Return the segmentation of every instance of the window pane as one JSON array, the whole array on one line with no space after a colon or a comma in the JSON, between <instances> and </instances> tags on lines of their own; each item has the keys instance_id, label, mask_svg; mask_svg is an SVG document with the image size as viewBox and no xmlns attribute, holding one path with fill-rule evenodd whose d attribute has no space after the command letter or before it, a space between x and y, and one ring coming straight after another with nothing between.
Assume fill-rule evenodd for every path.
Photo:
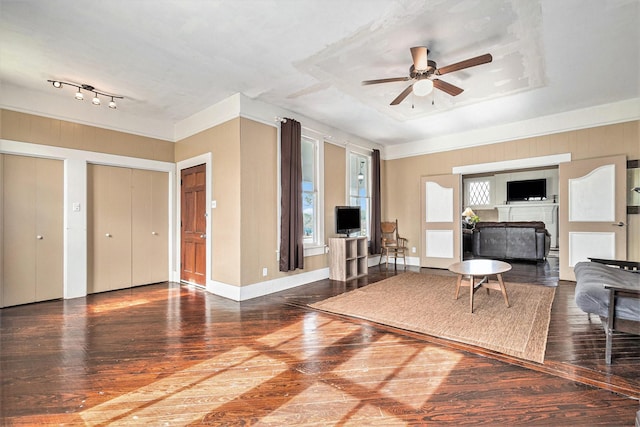
<instances>
[{"instance_id":1,"label":"window pane","mask_svg":"<svg viewBox=\"0 0 640 427\"><path fill-rule=\"evenodd\" d=\"M317 152L318 148L316 140L309 138L303 137L301 146L302 166L302 199L303 221L303 239L305 244L313 244L318 243L319 238L318 231L319 224L318 215L318 188L317 183L318 159Z\"/></svg>"},{"instance_id":2,"label":"window pane","mask_svg":"<svg viewBox=\"0 0 640 427\"><path fill-rule=\"evenodd\" d=\"M302 169L303 191L315 191L315 178L316 174L315 167L315 141L303 138L301 150L302 152Z\"/></svg>"},{"instance_id":3,"label":"window pane","mask_svg":"<svg viewBox=\"0 0 640 427\"><path fill-rule=\"evenodd\" d=\"M349 172L350 186L350 195L355 196L366 197L368 194L368 183L369 179L368 174L368 160L366 157L355 155L351 155L350 160L350 168Z\"/></svg>"},{"instance_id":4,"label":"window pane","mask_svg":"<svg viewBox=\"0 0 640 427\"><path fill-rule=\"evenodd\" d=\"M473 181L469 183L469 204L474 206L483 205L490 205L490 181Z\"/></svg>"},{"instance_id":5,"label":"window pane","mask_svg":"<svg viewBox=\"0 0 640 427\"><path fill-rule=\"evenodd\" d=\"M316 200L316 193L303 191L303 230L304 242L315 242L316 230L316 223L317 225L316 217L317 207Z\"/></svg>"}]
</instances>

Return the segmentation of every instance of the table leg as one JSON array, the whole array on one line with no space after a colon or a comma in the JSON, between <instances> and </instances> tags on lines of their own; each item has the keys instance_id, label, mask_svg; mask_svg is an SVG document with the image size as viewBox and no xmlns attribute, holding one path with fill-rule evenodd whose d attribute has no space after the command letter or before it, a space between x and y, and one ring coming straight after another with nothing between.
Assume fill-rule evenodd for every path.
<instances>
[{"instance_id":1,"label":"table leg","mask_svg":"<svg viewBox=\"0 0 640 427\"><path fill-rule=\"evenodd\" d=\"M501 291L503 295L507 307L510 307L507 294L506 291L506 289L503 281L502 274L497 274L497 276L500 286Z\"/></svg>"},{"instance_id":2,"label":"table leg","mask_svg":"<svg viewBox=\"0 0 640 427\"><path fill-rule=\"evenodd\" d=\"M470 278L469 289L470 287L470 312L473 313L473 305L474 289L475 285L474 284L475 280L473 275L471 275Z\"/></svg>"},{"instance_id":3,"label":"table leg","mask_svg":"<svg viewBox=\"0 0 640 427\"><path fill-rule=\"evenodd\" d=\"M607 365L611 364L612 360L612 341L614 329L615 311L615 289L609 289L609 300L608 315L606 331L605 361Z\"/></svg>"},{"instance_id":4,"label":"table leg","mask_svg":"<svg viewBox=\"0 0 640 427\"><path fill-rule=\"evenodd\" d=\"M459 295L459 291L461 284L462 278L462 274L458 274L457 281L456 289L455 294L455 299L457 300Z\"/></svg>"}]
</instances>

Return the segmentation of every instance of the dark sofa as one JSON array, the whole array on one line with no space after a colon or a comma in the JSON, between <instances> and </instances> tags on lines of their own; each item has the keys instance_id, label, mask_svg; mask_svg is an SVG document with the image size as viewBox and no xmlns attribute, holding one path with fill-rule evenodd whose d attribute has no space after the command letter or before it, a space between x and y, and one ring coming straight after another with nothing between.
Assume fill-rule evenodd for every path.
<instances>
[{"instance_id":1,"label":"dark sofa","mask_svg":"<svg viewBox=\"0 0 640 427\"><path fill-rule=\"evenodd\" d=\"M475 257L480 257L498 259L519 259L537 261L543 261L549 253L551 242L551 234L546 230L544 222L538 221L527 221L523 222L478 222L473 230L472 245L472 252Z\"/></svg>"},{"instance_id":2,"label":"dark sofa","mask_svg":"<svg viewBox=\"0 0 640 427\"><path fill-rule=\"evenodd\" d=\"M602 321L606 336L606 349L605 353L606 363L611 363L612 355L612 337L615 330L640 335L640 270L640 263L632 261L622 261L591 258L591 262L579 262L573 267L576 279L575 302L578 307L586 313L598 315ZM623 286L626 291L617 291L613 289L607 289L612 286ZM616 301L611 308L611 300Z\"/></svg>"}]
</instances>

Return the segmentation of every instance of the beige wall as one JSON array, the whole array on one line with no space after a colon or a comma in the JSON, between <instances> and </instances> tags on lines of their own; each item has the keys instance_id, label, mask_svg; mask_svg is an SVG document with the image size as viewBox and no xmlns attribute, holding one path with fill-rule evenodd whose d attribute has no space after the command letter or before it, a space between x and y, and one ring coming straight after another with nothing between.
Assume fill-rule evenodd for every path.
<instances>
[{"instance_id":1,"label":"beige wall","mask_svg":"<svg viewBox=\"0 0 640 427\"><path fill-rule=\"evenodd\" d=\"M239 266L241 273L241 284L250 284L272 279L278 276L277 246L277 181L277 128L246 119L242 119L240 129L241 181L241 262ZM267 276L262 275L263 268L267 268Z\"/></svg>"},{"instance_id":2,"label":"beige wall","mask_svg":"<svg viewBox=\"0 0 640 427\"><path fill-rule=\"evenodd\" d=\"M335 237L335 206L342 206L347 204L346 191L346 149L329 143L325 143L325 164L324 177L325 199L324 211L325 217L325 242L328 246L328 238Z\"/></svg>"},{"instance_id":3,"label":"beige wall","mask_svg":"<svg viewBox=\"0 0 640 427\"><path fill-rule=\"evenodd\" d=\"M0 138L10 140L103 153L154 160L170 162L174 162L174 146L173 142L161 140L59 120L7 110L0 110Z\"/></svg>"},{"instance_id":4,"label":"beige wall","mask_svg":"<svg viewBox=\"0 0 640 427\"><path fill-rule=\"evenodd\" d=\"M383 186L383 218L398 218L403 236L409 239L409 247L416 246L419 254L421 249L420 228L420 176L450 174L453 167L518 159L564 153L571 153L573 159L582 159L619 154L625 154L628 160L640 159L640 120L624 123L579 130L451 151L386 161L385 180ZM630 215L629 240L636 240L640 232L636 216ZM637 241L629 244L628 259L640 260Z\"/></svg>"},{"instance_id":5,"label":"beige wall","mask_svg":"<svg viewBox=\"0 0 640 427\"><path fill-rule=\"evenodd\" d=\"M212 210L211 227L212 250L211 257L211 278L216 281L239 286L242 282L240 264L241 266L241 184L240 119L237 118L201 132L175 143L175 161L180 162L210 152L212 157L212 174L211 178L212 196L218 205Z\"/></svg>"},{"instance_id":6,"label":"beige wall","mask_svg":"<svg viewBox=\"0 0 640 427\"><path fill-rule=\"evenodd\" d=\"M305 269L286 273L280 272L277 254L279 243L277 238L278 222L278 206L277 131L275 127L239 117L177 142L175 148L175 161L179 162L208 152L212 153L213 173L212 180L213 196L218 206L212 210L212 279L228 284L243 286L328 267L327 255L305 257ZM325 213L326 238L334 231L333 206L345 203L345 149L325 143ZM263 277L263 268L267 268L267 275Z\"/></svg>"}]
</instances>

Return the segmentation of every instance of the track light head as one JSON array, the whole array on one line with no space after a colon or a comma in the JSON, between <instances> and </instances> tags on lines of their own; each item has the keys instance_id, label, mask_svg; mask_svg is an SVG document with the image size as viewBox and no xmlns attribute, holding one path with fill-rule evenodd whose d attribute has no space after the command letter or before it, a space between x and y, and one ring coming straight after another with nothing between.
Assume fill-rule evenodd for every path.
<instances>
[{"instance_id":1,"label":"track light head","mask_svg":"<svg viewBox=\"0 0 640 427\"><path fill-rule=\"evenodd\" d=\"M101 102L99 98L97 93L94 93L95 96L93 97L92 101L93 105L99 106Z\"/></svg>"},{"instance_id":2,"label":"track light head","mask_svg":"<svg viewBox=\"0 0 640 427\"><path fill-rule=\"evenodd\" d=\"M117 107L117 106L115 102L113 97L112 97L110 102L109 103L109 108L114 109L118 108Z\"/></svg>"},{"instance_id":3,"label":"track light head","mask_svg":"<svg viewBox=\"0 0 640 427\"><path fill-rule=\"evenodd\" d=\"M75 95L75 99L78 100L82 101L84 98L84 97L79 87L78 90Z\"/></svg>"},{"instance_id":4,"label":"track light head","mask_svg":"<svg viewBox=\"0 0 640 427\"><path fill-rule=\"evenodd\" d=\"M53 86L56 88L62 88L62 83L58 81L51 81Z\"/></svg>"}]
</instances>

